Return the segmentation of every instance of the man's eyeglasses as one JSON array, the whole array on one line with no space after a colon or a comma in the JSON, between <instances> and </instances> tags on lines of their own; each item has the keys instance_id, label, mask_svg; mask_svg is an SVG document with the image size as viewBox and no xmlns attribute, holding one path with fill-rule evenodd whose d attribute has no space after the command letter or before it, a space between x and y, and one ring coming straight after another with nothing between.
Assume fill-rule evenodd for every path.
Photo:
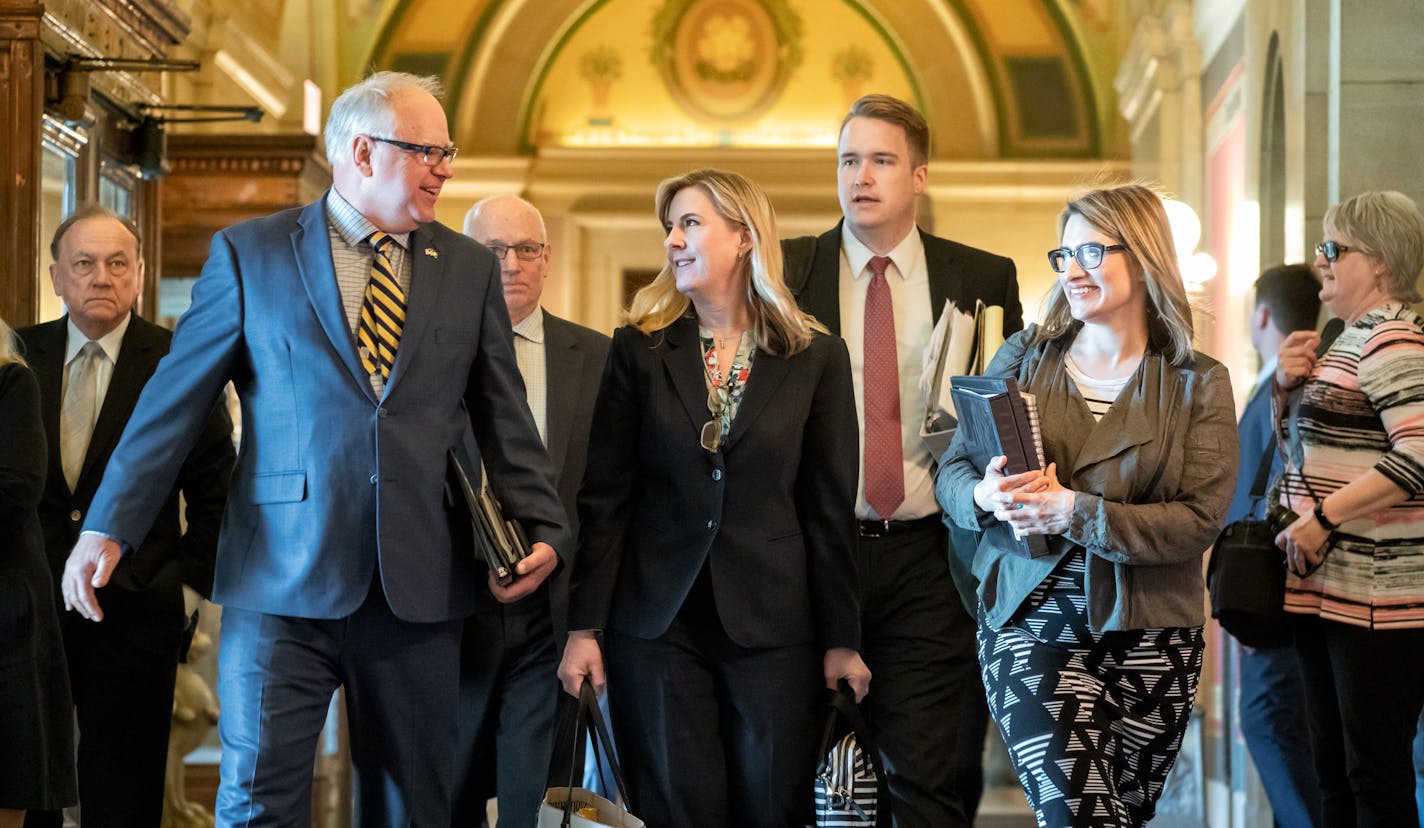
<instances>
[{"instance_id":1,"label":"man's eyeglasses","mask_svg":"<svg viewBox=\"0 0 1424 828\"><path fill-rule=\"evenodd\" d=\"M709 388L707 403L712 418L702 426L700 437L700 446L714 455L718 451L722 437L722 417L728 403L728 393L725 386Z\"/></svg>"},{"instance_id":2,"label":"man's eyeglasses","mask_svg":"<svg viewBox=\"0 0 1424 828\"><path fill-rule=\"evenodd\" d=\"M1316 255L1324 257L1328 262L1332 263L1336 262L1341 254L1353 250L1359 251L1358 248L1339 244L1332 240L1328 240L1316 245L1315 250Z\"/></svg>"},{"instance_id":3,"label":"man's eyeglasses","mask_svg":"<svg viewBox=\"0 0 1424 828\"><path fill-rule=\"evenodd\" d=\"M539 258L546 246L542 243L522 243L513 245L487 244L487 248L495 255L496 259L502 262L510 250L514 251L517 258L526 261L531 261Z\"/></svg>"},{"instance_id":4,"label":"man's eyeglasses","mask_svg":"<svg viewBox=\"0 0 1424 828\"><path fill-rule=\"evenodd\" d=\"M1063 247L1048 251L1047 255L1051 268L1058 273L1066 273L1070 259L1075 259L1083 269L1090 270L1099 267L1106 253L1129 250L1125 245L1105 245L1095 242L1087 242L1074 249Z\"/></svg>"},{"instance_id":5,"label":"man's eyeglasses","mask_svg":"<svg viewBox=\"0 0 1424 828\"><path fill-rule=\"evenodd\" d=\"M408 153L420 155L423 164L429 167L436 167L446 160L453 161L457 154L458 150L455 146L442 147L433 145L423 145L371 135L366 136L376 142L388 144Z\"/></svg>"}]
</instances>

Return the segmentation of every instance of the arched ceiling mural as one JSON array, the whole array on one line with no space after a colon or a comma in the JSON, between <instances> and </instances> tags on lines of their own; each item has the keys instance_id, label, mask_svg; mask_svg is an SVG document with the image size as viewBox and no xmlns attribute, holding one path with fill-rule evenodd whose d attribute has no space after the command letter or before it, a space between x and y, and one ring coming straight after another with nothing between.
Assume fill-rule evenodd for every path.
<instances>
[{"instance_id":1,"label":"arched ceiling mural","mask_svg":"<svg viewBox=\"0 0 1424 828\"><path fill-rule=\"evenodd\" d=\"M930 118L936 158L1107 158L1123 153L1110 78L1126 41L1122 13L1110 0L468 0L459 4L445 0L346 0L350 27L341 48L345 84L373 66L441 75L447 80L452 128L463 152L488 155L530 154L551 146L830 147L848 102L865 91L884 91L914 102Z\"/></svg>"}]
</instances>

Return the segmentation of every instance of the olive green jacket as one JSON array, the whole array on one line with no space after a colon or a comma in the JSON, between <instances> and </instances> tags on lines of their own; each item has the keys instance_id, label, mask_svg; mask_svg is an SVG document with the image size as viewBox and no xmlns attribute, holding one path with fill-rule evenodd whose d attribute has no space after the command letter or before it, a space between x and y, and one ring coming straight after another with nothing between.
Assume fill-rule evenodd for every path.
<instances>
[{"instance_id":1,"label":"olive green jacket","mask_svg":"<svg viewBox=\"0 0 1424 828\"><path fill-rule=\"evenodd\" d=\"M1237 434L1231 385L1226 367L1195 351L1185 366L1175 366L1164 356L1156 337L1125 390L1101 421L1095 422L1065 367L1064 355L1079 327L1054 340L1034 341L1039 327L1034 324L1002 345L985 374L1016 376L1020 389L1037 397L1047 462L1056 462L1059 482L1076 492L1070 526L1064 534L1048 538L1050 554L1033 560L998 545L985 533L971 561L987 623L996 629L1008 623L1030 593L1076 545L1085 547L1088 622L1094 631L1197 626L1204 623L1204 588L1201 557L1219 534L1232 496L1237 469ZM974 504L973 487L984 475L970 460L961 431L943 457L936 479L936 495L952 521L968 529L981 529L997 519Z\"/></svg>"}]
</instances>

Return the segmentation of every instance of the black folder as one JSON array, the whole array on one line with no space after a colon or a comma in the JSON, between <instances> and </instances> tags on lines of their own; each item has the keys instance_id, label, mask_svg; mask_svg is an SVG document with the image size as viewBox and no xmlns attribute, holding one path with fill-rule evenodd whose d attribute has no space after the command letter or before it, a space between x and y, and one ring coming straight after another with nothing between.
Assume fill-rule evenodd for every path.
<instances>
[{"instance_id":1,"label":"black folder","mask_svg":"<svg viewBox=\"0 0 1424 828\"><path fill-rule=\"evenodd\" d=\"M990 376L953 376L951 380L951 392L962 433L975 469L984 469L991 459L1001 455L1007 458L1004 471L1007 476L1040 469L1039 453L1027 408L1014 378ZM1027 557L1039 557L1050 554L1045 537L1037 534L1017 539L1008 524L996 521L986 531L1004 545Z\"/></svg>"},{"instance_id":2,"label":"black folder","mask_svg":"<svg viewBox=\"0 0 1424 828\"><path fill-rule=\"evenodd\" d=\"M521 526L516 522L505 519L500 505L486 486L476 488L473 483L474 476L470 464L461 451L452 448L449 453L450 477L469 513L472 527L474 552L479 559L486 563L499 585L508 586L516 578L515 565L530 554L530 544Z\"/></svg>"}]
</instances>

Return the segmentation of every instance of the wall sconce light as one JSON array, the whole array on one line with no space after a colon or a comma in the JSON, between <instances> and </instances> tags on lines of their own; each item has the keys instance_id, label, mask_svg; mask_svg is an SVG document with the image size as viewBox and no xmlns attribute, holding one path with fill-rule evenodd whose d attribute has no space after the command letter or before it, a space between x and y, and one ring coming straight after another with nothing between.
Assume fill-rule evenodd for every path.
<instances>
[{"instance_id":1,"label":"wall sconce light","mask_svg":"<svg viewBox=\"0 0 1424 828\"><path fill-rule=\"evenodd\" d=\"M1201 238L1201 222L1195 211L1187 203L1174 199L1164 199L1163 203L1171 229L1183 280L1188 291L1194 293L1202 292L1206 283L1216 276L1218 267L1213 257L1208 253L1195 250Z\"/></svg>"}]
</instances>

